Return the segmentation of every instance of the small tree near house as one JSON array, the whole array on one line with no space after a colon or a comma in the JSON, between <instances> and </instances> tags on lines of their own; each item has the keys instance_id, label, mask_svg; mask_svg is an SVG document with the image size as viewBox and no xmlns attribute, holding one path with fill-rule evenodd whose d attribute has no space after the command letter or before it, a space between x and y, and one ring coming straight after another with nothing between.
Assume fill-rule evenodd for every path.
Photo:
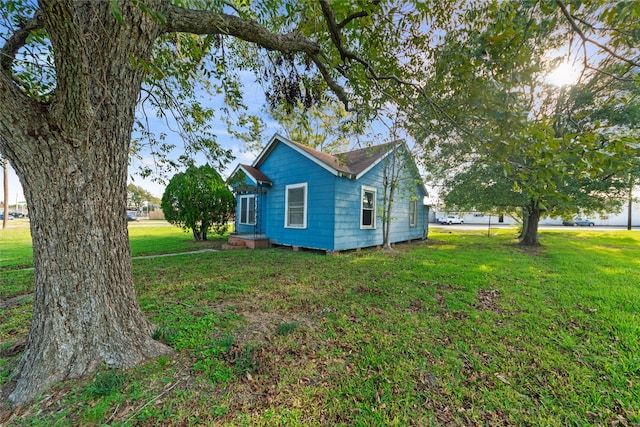
<instances>
[{"instance_id":1,"label":"small tree near house","mask_svg":"<svg viewBox=\"0 0 640 427\"><path fill-rule=\"evenodd\" d=\"M383 171L383 200L381 211L383 238L383 249L392 249L390 237L391 225L393 218L393 208L395 199L398 194L408 192L409 199L411 203L417 202L417 195L415 187L421 181L418 172L415 168L409 151L405 143L398 141L385 160L385 165ZM416 210L412 215L417 215L417 207Z\"/></svg>"},{"instance_id":2,"label":"small tree near house","mask_svg":"<svg viewBox=\"0 0 640 427\"><path fill-rule=\"evenodd\" d=\"M186 231L191 230L195 240L201 241L207 240L208 231L213 231L218 234L222 234L226 231L227 225L233 213L235 206L234 196L218 173L207 164L199 167L191 166L185 172L176 174L170 181L163 195L161 206L167 221L182 228Z\"/></svg>"}]
</instances>

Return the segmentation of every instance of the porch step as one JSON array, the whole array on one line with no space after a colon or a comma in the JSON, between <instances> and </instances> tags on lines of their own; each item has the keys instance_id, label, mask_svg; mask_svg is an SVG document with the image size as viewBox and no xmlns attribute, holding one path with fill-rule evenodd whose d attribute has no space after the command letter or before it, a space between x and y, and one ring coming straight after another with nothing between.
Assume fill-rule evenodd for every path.
<instances>
[{"instance_id":1,"label":"porch step","mask_svg":"<svg viewBox=\"0 0 640 427\"><path fill-rule=\"evenodd\" d=\"M258 238L235 236L229 236L227 244L222 246L222 250L243 249L247 248L252 249L262 249L271 247L269 239L265 238Z\"/></svg>"},{"instance_id":2,"label":"porch step","mask_svg":"<svg viewBox=\"0 0 640 427\"><path fill-rule=\"evenodd\" d=\"M270 248L271 246L269 239L263 238L259 239L255 239L245 241L246 248L247 247L251 249L263 249Z\"/></svg>"},{"instance_id":3,"label":"porch step","mask_svg":"<svg viewBox=\"0 0 640 427\"><path fill-rule=\"evenodd\" d=\"M229 236L228 239L227 245L229 246L238 247L246 247L246 239L236 236Z\"/></svg>"}]
</instances>

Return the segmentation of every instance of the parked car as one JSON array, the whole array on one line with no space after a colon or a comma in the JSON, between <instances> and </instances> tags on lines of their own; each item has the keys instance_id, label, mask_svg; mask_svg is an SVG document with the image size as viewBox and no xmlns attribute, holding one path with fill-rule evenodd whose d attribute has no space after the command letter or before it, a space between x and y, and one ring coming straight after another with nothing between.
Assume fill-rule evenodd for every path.
<instances>
[{"instance_id":1,"label":"parked car","mask_svg":"<svg viewBox=\"0 0 640 427\"><path fill-rule=\"evenodd\" d=\"M8 215L7 218L8 220L12 220L15 218L11 215ZM4 218L4 213L0 213L0 220L3 220Z\"/></svg>"},{"instance_id":2,"label":"parked car","mask_svg":"<svg viewBox=\"0 0 640 427\"><path fill-rule=\"evenodd\" d=\"M449 216L438 218L437 221L438 223L451 225L452 224L463 224L464 222L462 218L461 218L457 215L447 215Z\"/></svg>"},{"instance_id":3,"label":"parked car","mask_svg":"<svg viewBox=\"0 0 640 427\"><path fill-rule=\"evenodd\" d=\"M592 226L596 226L594 222L584 218L577 217L572 220L564 221L563 220L563 225L568 226L587 226L591 227Z\"/></svg>"},{"instance_id":4,"label":"parked car","mask_svg":"<svg viewBox=\"0 0 640 427\"><path fill-rule=\"evenodd\" d=\"M137 217L131 214L127 214L127 221L138 221Z\"/></svg>"}]
</instances>

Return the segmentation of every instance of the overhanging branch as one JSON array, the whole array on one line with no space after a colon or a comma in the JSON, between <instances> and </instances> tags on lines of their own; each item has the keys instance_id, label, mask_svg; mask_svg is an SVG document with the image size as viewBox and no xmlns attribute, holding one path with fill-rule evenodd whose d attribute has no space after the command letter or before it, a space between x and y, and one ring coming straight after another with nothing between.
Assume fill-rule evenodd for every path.
<instances>
[{"instance_id":1,"label":"overhanging branch","mask_svg":"<svg viewBox=\"0 0 640 427\"><path fill-rule=\"evenodd\" d=\"M197 34L212 34L229 35L242 40L253 43L266 49L287 53L301 52L311 55L320 54L320 46L302 35L298 33L277 34L270 31L254 20L250 20L227 14L208 11L187 9L169 5L167 15L166 32L183 32Z\"/></svg>"},{"instance_id":2,"label":"overhanging branch","mask_svg":"<svg viewBox=\"0 0 640 427\"><path fill-rule=\"evenodd\" d=\"M339 23L337 24L337 28L340 29L344 28L347 24L356 19L359 18L368 16L370 14L366 11L362 10L351 14L345 18ZM371 0L371 5L376 6L380 4L380 0L373 0L372 2Z\"/></svg>"},{"instance_id":3,"label":"overhanging branch","mask_svg":"<svg viewBox=\"0 0 640 427\"><path fill-rule=\"evenodd\" d=\"M3 71L9 70L14 62L17 52L24 46L29 35L32 31L43 28L43 24L42 15L38 9L31 19L27 20L24 25L15 32L12 35L6 42L0 51L0 69Z\"/></svg>"},{"instance_id":4,"label":"overhanging branch","mask_svg":"<svg viewBox=\"0 0 640 427\"><path fill-rule=\"evenodd\" d=\"M301 53L307 55L315 64L326 83L348 110L349 100L349 95L331 74L330 69L321 58L321 52L319 44L298 33L277 34L270 31L255 21L245 19L232 15L207 11L185 9L175 6L168 7L166 32L187 32L195 34L216 34L232 36L245 41L253 43L265 49L285 53Z\"/></svg>"},{"instance_id":5,"label":"overhanging branch","mask_svg":"<svg viewBox=\"0 0 640 427\"><path fill-rule=\"evenodd\" d=\"M636 61L622 56L618 54L611 49L599 42L588 37L580 28L577 24L576 21L562 1L563 0L556 0L556 2L560 8L563 14L569 23L571 27L578 35L583 41L583 43L590 43L598 47L607 53L615 58L625 62L633 66L640 67L640 63Z\"/></svg>"},{"instance_id":6,"label":"overhanging branch","mask_svg":"<svg viewBox=\"0 0 640 427\"><path fill-rule=\"evenodd\" d=\"M407 81L393 75L380 75L370 63L345 47L342 41L341 28L341 24L338 24L334 13L328 1L329 0L319 0L326 21L331 35L332 40L340 55L343 60L347 59L358 63L364 67L372 80L379 81L390 80L402 85L416 86L414 82ZM361 15L362 11L349 16L352 17L367 16L369 14Z\"/></svg>"}]
</instances>

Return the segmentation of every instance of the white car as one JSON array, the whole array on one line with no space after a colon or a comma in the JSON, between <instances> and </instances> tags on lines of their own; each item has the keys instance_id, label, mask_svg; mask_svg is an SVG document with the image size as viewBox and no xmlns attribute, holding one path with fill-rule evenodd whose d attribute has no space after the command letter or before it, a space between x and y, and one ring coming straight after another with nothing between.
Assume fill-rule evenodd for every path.
<instances>
[{"instance_id":1,"label":"white car","mask_svg":"<svg viewBox=\"0 0 640 427\"><path fill-rule=\"evenodd\" d=\"M438 222L442 224L449 224L447 225L456 224L463 224L464 220L457 215L448 215L448 216L440 218L438 218Z\"/></svg>"}]
</instances>

